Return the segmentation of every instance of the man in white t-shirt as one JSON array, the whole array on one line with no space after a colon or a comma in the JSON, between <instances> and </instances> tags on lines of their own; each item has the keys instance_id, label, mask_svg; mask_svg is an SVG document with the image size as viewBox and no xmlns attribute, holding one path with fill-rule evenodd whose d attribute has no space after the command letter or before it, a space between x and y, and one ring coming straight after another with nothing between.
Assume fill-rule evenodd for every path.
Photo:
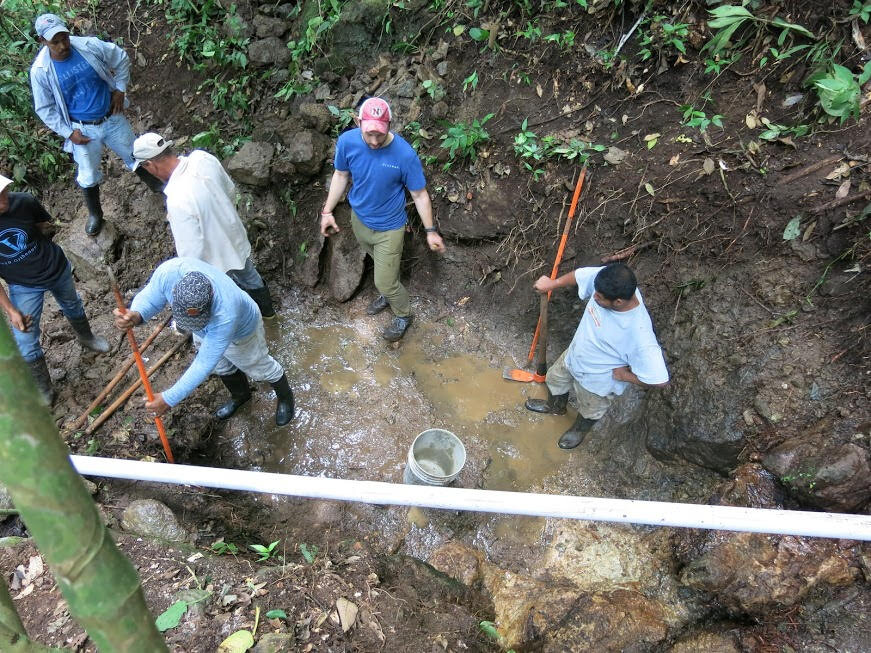
<instances>
[{"instance_id":1,"label":"man in white t-shirt","mask_svg":"<svg viewBox=\"0 0 871 653\"><path fill-rule=\"evenodd\" d=\"M245 227L236 211L235 200L235 185L217 158L202 150L193 150L186 156L177 155L172 148L173 142L154 132L148 132L135 139L132 152L136 168L142 167L149 173L167 183L163 191L166 196L167 214L178 256L195 258L210 264L226 274L257 303L264 320L276 318L270 293L251 258L251 248Z\"/></svg>"},{"instance_id":2,"label":"man in white t-shirt","mask_svg":"<svg viewBox=\"0 0 871 653\"><path fill-rule=\"evenodd\" d=\"M667 386L669 377L662 351L656 339L651 320L643 302L634 273L624 263L613 263L606 266L579 268L554 280L542 275L533 286L540 293L546 293L558 288L576 286L581 300L589 300L577 330L569 346L549 369L546 376L548 399L528 399L524 407L535 412L560 415L565 414L569 390L574 388L578 402L578 416L572 427L561 436L558 445L564 449L571 449L579 445L598 419L604 416L614 398L623 393L629 383L645 388Z\"/></svg>"}]
</instances>

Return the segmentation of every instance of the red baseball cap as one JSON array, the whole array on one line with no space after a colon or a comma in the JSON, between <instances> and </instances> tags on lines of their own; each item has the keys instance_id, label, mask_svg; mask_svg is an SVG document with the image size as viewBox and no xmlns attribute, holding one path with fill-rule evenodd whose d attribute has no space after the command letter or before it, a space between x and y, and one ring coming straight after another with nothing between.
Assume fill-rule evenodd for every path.
<instances>
[{"instance_id":1,"label":"red baseball cap","mask_svg":"<svg viewBox=\"0 0 871 653\"><path fill-rule=\"evenodd\" d=\"M390 108L387 102L380 98L375 97L367 99L361 106L358 116L360 123L360 127L363 132L377 131L385 135L389 130L389 124L392 118Z\"/></svg>"}]
</instances>

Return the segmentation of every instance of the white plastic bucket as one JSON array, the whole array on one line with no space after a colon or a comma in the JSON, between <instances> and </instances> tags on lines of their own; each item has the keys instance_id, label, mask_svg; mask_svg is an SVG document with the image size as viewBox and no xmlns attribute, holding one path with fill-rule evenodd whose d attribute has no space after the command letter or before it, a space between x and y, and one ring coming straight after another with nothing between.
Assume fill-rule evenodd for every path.
<instances>
[{"instance_id":1,"label":"white plastic bucket","mask_svg":"<svg viewBox=\"0 0 871 653\"><path fill-rule=\"evenodd\" d=\"M403 481L408 484L441 486L449 484L458 476L466 461L466 453L464 445L456 435L444 429L433 428L421 432L415 439L409 449Z\"/></svg>"}]
</instances>

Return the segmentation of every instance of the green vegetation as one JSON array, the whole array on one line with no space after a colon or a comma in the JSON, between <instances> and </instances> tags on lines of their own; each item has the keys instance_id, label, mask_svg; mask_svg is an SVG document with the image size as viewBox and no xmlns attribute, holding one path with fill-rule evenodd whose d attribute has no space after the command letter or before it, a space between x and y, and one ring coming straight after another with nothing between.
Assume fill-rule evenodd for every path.
<instances>
[{"instance_id":1,"label":"green vegetation","mask_svg":"<svg viewBox=\"0 0 871 653\"><path fill-rule=\"evenodd\" d=\"M0 72L0 164L5 172L28 188L42 182L54 180L70 169L70 164L61 149L61 139L46 129L34 112L28 74L31 63L40 47L33 34L32 22L37 11L50 11L70 20L76 15L61 2L46 2L38 3L22 0L4 0L0 14L0 48L6 53L3 68Z\"/></svg>"},{"instance_id":2,"label":"green vegetation","mask_svg":"<svg viewBox=\"0 0 871 653\"><path fill-rule=\"evenodd\" d=\"M525 169L532 173L535 181L546 172L537 166L549 158L564 159L570 161L586 162L592 152L596 151L600 152L607 150L605 146L573 138L567 141L562 141L552 136L540 137L528 127L528 118L521 123L520 131L514 137L514 151L516 156L521 159Z\"/></svg>"},{"instance_id":3,"label":"green vegetation","mask_svg":"<svg viewBox=\"0 0 871 653\"><path fill-rule=\"evenodd\" d=\"M249 548L259 554L258 562L263 562L278 556L277 546L280 542L280 540L276 540L267 545L255 544L249 545Z\"/></svg>"},{"instance_id":4,"label":"green vegetation","mask_svg":"<svg viewBox=\"0 0 871 653\"><path fill-rule=\"evenodd\" d=\"M672 23L667 21L665 16L657 15L650 22L649 27L639 32L639 51L642 61L649 59L656 53L661 53L671 48L682 54L686 54L685 40L689 33L689 23Z\"/></svg>"},{"instance_id":5,"label":"green vegetation","mask_svg":"<svg viewBox=\"0 0 871 653\"><path fill-rule=\"evenodd\" d=\"M714 30L718 30L710 41L702 47L702 52L708 52L711 56L715 56L727 50L736 48L731 38L738 32L742 26L753 24L761 28L773 28L781 30L777 39L777 46L781 47L788 36L799 35L815 40L813 33L800 25L788 22L778 17L767 19L754 16L745 6L735 5L722 5L709 12L713 18L708 21L708 27Z\"/></svg>"},{"instance_id":6,"label":"green vegetation","mask_svg":"<svg viewBox=\"0 0 871 653\"><path fill-rule=\"evenodd\" d=\"M485 142L489 140L489 135L483 125L495 115L491 112L479 120L475 119L470 123L459 122L448 125L444 134L440 137L442 148L448 150L448 161L444 164L443 169L448 170L458 159L467 159L473 161L477 159L478 148Z\"/></svg>"},{"instance_id":7,"label":"green vegetation","mask_svg":"<svg viewBox=\"0 0 871 653\"><path fill-rule=\"evenodd\" d=\"M218 555L226 555L224 554L236 555L239 550L235 544L226 542L221 538L213 543L210 548L212 552Z\"/></svg>"},{"instance_id":8,"label":"green vegetation","mask_svg":"<svg viewBox=\"0 0 871 653\"><path fill-rule=\"evenodd\" d=\"M861 74L855 76L849 69L837 64L832 64L826 72L821 72L811 76L808 82L817 92L820 104L825 113L835 118L840 118L841 124L850 116L859 118L860 110L861 88L871 77L871 63L866 63Z\"/></svg>"},{"instance_id":9,"label":"green vegetation","mask_svg":"<svg viewBox=\"0 0 871 653\"><path fill-rule=\"evenodd\" d=\"M434 103L443 99L447 93L441 84L430 79L422 81L422 86Z\"/></svg>"},{"instance_id":10,"label":"green vegetation","mask_svg":"<svg viewBox=\"0 0 871 653\"><path fill-rule=\"evenodd\" d=\"M719 113L708 117L704 111L695 109L694 105L683 105L680 107L683 117L683 124L689 127L696 128L702 133L706 132L708 128L712 124L717 127L723 128L722 120L723 116Z\"/></svg>"}]
</instances>

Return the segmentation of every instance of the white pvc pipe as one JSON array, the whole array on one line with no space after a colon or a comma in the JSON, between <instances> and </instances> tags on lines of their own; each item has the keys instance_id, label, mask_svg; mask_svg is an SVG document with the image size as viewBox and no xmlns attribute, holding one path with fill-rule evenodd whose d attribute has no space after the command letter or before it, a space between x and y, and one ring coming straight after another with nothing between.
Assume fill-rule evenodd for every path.
<instances>
[{"instance_id":1,"label":"white pvc pipe","mask_svg":"<svg viewBox=\"0 0 871 653\"><path fill-rule=\"evenodd\" d=\"M70 459L75 469L82 475L199 486L333 500L352 501L382 505L396 505L557 518L736 531L871 541L871 516L818 512L763 509L570 496L415 485L302 476L72 455Z\"/></svg>"}]
</instances>

